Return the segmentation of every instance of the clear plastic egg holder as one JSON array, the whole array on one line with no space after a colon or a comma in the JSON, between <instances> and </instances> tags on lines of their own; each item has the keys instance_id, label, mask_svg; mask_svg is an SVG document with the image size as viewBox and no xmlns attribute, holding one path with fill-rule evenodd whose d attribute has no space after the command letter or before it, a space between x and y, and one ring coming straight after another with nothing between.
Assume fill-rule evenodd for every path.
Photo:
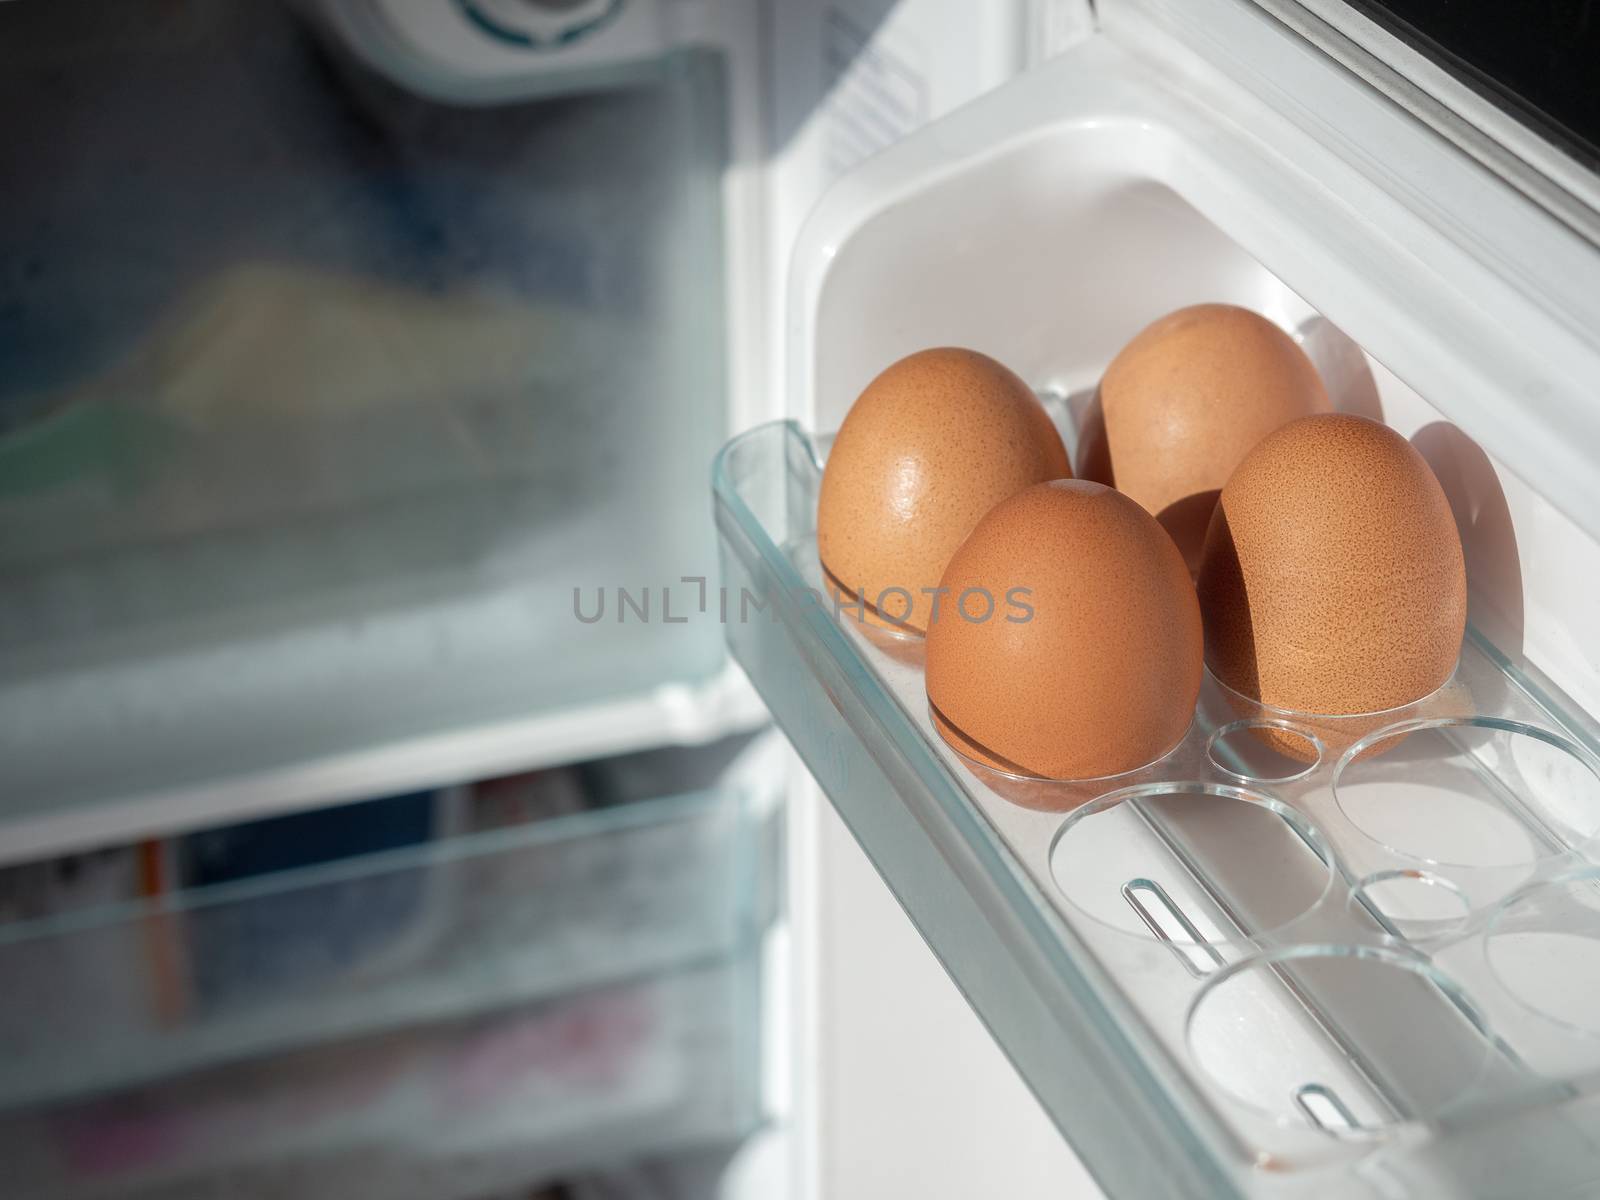
<instances>
[{"instance_id":1,"label":"clear plastic egg holder","mask_svg":"<svg viewBox=\"0 0 1600 1200\"><path fill-rule=\"evenodd\" d=\"M854 649L946 765L1040 889L1093 950L1133 1006L1207 1086L1263 1165L1347 1155L1433 1120L1464 1119L1480 1106L1501 1113L1522 1094L1532 1102L1555 1084L1600 1071L1600 869L1591 853L1600 825L1600 761L1470 632L1454 677L1435 694L1403 708L1357 716L1327 716L1274 710L1233 692L1207 674L1189 733L1161 759L1123 775L1068 782L1013 776L964 758L934 731L925 694L920 637L864 623L827 600L812 533L786 546L788 559ZM793 432L790 512L812 510L825 442Z\"/></svg>"}]
</instances>

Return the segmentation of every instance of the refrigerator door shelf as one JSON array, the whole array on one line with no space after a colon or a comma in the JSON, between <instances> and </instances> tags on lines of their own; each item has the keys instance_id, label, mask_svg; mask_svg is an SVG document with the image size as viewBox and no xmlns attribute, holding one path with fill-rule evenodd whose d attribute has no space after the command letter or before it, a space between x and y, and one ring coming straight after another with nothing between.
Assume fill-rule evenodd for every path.
<instances>
[{"instance_id":1,"label":"refrigerator door shelf","mask_svg":"<svg viewBox=\"0 0 1600 1200\"><path fill-rule=\"evenodd\" d=\"M1011 1059L1110 1194L1126 1196L1553 1194L1594 1179L1594 1032L1556 998L1583 993L1593 932L1587 843L1600 821L1593 743L1596 625L1584 581L1600 577L1590 488L1596 416L1581 381L1600 377L1593 311L1600 260L1582 237L1248 5L1198 0L1199 34L1241 54L1231 77L1203 52L1182 52L1153 2L1103 5L1104 33L869 162L831 191L803 234L792 281L789 405L801 422L757 430L724 450L714 480L733 651L853 833ZM1415 442L1444 481L1467 547L1475 627L1451 691L1356 730L1297 714L1243 712L1212 687L1185 746L1143 775L1081 790L979 777L931 732L914 649L870 641L814 601L814 508L825 438L868 380L895 357L932 344L970 344L1002 359L1051 396L1068 438L1103 366L1129 336L1165 310L1207 299L1250 305L1292 331L1318 362L1340 408L1380 416ZM1262 763L1244 722L1296 725L1328 749L1313 771ZM1386 755L1337 762L1358 737L1384 737ZM1274 104L1252 71L1296 79ZM1397 746L1382 731L1387 720L1419 722Z\"/></svg>"},{"instance_id":2,"label":"refrigerator door shelf","mask_svg":"<svg viewBox=\"0 0 1600 1200\"><path fill-rule=\"evenodd\" d=\"M1584 1004L1600 952L1600 877L1589 854L1600 823L1600 758L1502 668L1502 658L1474 634L1450 685L1419 704L1371 718L1316 718L1254 710L1209 680L1186 742L1155 765L1114 779L1079 784L1016 780L972 765L951 750L931 728L916 642L893 640L828 610L813 541L820 447L794 423L773 423L732 442L717 462L716 497L726 585L748 610L727 626L734 652L826 793L1000 1043L1111 1195L1392 1195L1553 1193L1600 1170L1591 1147L1600 1045ZM1531 1135L1518 1127L1537 1110L1542 1154L1464 1169L1461 1156ZM1323 750L1313 767L1278 757L1240 727L1270 723Z\"/></svg>"}]
</instances>

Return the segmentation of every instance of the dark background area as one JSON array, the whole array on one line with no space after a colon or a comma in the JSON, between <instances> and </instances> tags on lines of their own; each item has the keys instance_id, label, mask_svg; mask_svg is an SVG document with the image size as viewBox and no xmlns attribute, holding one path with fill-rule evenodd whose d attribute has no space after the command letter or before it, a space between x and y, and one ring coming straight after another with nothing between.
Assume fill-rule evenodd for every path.
<instances>
[{"instance_id":1,"label":"dark background area","mask_svg":"<svg viewBox=\"0 0 1600 1200\"><path fill-rule=\"evenodd\" d=\"M1377 21L1591 168L1600 168L1600 0L1350 0L1352 7Z\"/></svg>"}]
</instances>

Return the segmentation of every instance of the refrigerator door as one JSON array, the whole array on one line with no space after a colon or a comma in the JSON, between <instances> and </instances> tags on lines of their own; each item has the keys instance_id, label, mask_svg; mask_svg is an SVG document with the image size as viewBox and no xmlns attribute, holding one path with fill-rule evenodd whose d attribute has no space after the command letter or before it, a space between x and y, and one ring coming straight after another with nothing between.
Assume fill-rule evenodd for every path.
<instances>
[{"instance_id":1,"label":"refrigerator door","mask_svg":"<svg viewBox=\"0 0 1600 1200\"><path fill-rule=\"evenodd\" d=\"M1103 4L1100 35L877 158L835 186L802 235L791 290L790 423L758 429L726 447L714 476L731 646L844 821L1008 1056L1107 1191L1116 1196L1577 1194L1598 1177L1595 1024L1582 1007L1597 933L1590 842L1600 823L1594 724L1600 693L1593 583L1600 575L1592 494L1600 425L1590 392L1600 373L1600 254L1586 235L1259 8L1226 0ZM1299 719L1328 752L1306 773L1270 771L1229 738L1240 715L1212 685L1184 747L1142 773L1087 787L1014 781L965 763L931 730L916 644L877 637L823 603L814 547L816 490L832 431L862 387L888 361L925 345L969 344L996 355L1044 392L1069 440L1102 366L1134 331L1166 310L1201 300L1230 300L1262 311L1301 338L1343 409L1381 416L1428 457L1452 504L1468 558L1473 628L1451 690L1362 727ZM1368 765L1352 742L1389 749L1405 721L1406 751Z\"/></svg>"}]
</instances>

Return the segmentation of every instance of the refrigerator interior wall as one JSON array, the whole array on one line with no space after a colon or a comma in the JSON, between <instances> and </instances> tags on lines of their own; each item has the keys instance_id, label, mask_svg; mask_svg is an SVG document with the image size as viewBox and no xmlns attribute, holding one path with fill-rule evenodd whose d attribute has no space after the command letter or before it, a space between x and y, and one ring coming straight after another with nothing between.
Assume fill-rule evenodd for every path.
<instances>
[{"instance_id":1,"label":"refrigerator interior wall","mask_svg":"<svg viewBox=\"0 0 1600 1200\"><path fill-rule=\"evenodd\" d=\"M664 625L662 587L673 585L674 619L691 610L714 563L697 470L727 431L730 126L736 123L728 53L690 45L632 64L628 78L576 97L464 107L411 93L368 68L300 9L283 3L61 5L25 0L0 9L0 90L18 119L0 144L8 216L0 235L0 337L10 349L0 390L0 741L8 856L44 853L60 842L141 832L150 812L103 820L97 804L189 795L165 823L201 819L225 782L245 810L418 784L416 760L384 772L361 757L420 738L514 725L481 771L572 748L564 729L540 739L527 720L627 700L607 737L708 736L738 717L712 685L725 661L714 621ZM292 775L305 762L332 764L316 779ZM619 588L651 611L619 613Z\"/></svg>"},{"instance_id":2,"label":"refrigerator interior wall","mask_svg":"<svg viewBox=\"0 0 1600 1200\"><path fill-rule=\"evenodd\" d=\"M855 834L997 1037L1114 1195L1546 1193L1592 1177L1587 1140L1595 1042L1557 1004L1562 993L1585 994L1594 941L1584 840L1592 831L1596 649L1592 581L1600 575L1592 512L1573 502L1594 477L1582 382L1594 369L1594 249L1240 4L1181 8L1217 61L1189 52L1147 15L1171 5L1106 5L1109 33L865 166L836 187L806 232L797 261L791 400L821 437L761 431L725 452L718 484L726 573L775 600L776 619L729 627L736 654ZM1479 711L1515 716L1540 730L1526 743L1470 716L1403 754L1446 804L1422 805L1406 781L1379 779L1378 794L1405 793L1425 865L1443 834L1503 838L1511 827L1474 821L1475 788L1519 819L1510 846L1542 837L1526 806L1567 806L1576 840L1454 882L1468 911L1419 930L1372 894L1286 943L1311 964L1259 959L1222 975L1135 930L1107 932L1051 868L1063 819L1013 806L949 755L928 729L916 670L784 594L805 581L817 464L847 404L886 361L930 343L977 344L1054 394L1069 428L1106 360L1143 323L1172 307L1201 299L1234 300L1265 312L1301 337L1346 409L1382 416L1418 445L1444 483L1467 547L1475 631L1458 681ZM1300 1082L1356 1064L1348 1089L1376 1080L1401 1118L1376 1116L1336 1085L1302 1097L1250 1068L1289 1065ZM1246 1030L1278 1022L1284 1037L1234 1043L1220 1059L1194 1031L1233 1012ZM1245 1015L1260 983L1287 978L1319 1003ZM1342 1036L1330 1046L1294 1023L1332 1002ZM1336 817L1315 794L1255 779L1252 786ZM1303 947L1305 934L1373 949L1317 955ZM1516 886L1570 869L1580 876L1518 896ZM1240 864L1213 845L1224 885L1240 884ZM1240 80L1241 63L1268 64L1279 78ZM1466 1024L1445 1035L1468 1012L1484 1018L1493 1041ZM1504 958L1543 943L1554 959ZM1431 1032L1406 1046L1393 1039L1404 1028ZM1362 881L1330 853L1347 889ZM1456 997L1430 1016L1409 1006ZM1242 953L1280 953L1267 936ZM1283 94L1315 96L1316 106L1288 105ZM1212 778L1206 760L1180 768Z\"/></svg>"}]
</instances>

